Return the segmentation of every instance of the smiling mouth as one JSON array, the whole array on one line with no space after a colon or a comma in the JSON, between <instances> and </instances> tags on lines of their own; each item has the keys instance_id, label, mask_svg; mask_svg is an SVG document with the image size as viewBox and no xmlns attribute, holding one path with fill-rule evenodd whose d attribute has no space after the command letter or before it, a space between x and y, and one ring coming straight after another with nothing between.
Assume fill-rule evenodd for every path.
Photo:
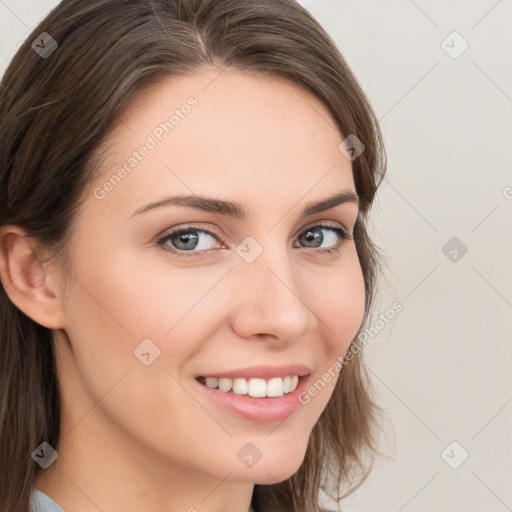
<instances>
[{"instance_id":1,"label":"smiling mouth","mask_svg":"<svg viewBox=\"0 0 512 512\"><path fill-rule=\"evenodd\" d=\"M222 392L240 395L246 395L255 398L266 398L279 397L295 391L301 378L297 375L290 375L282 378L278 377L268 379L258 378L252 378L248 379L244 378L204 377L201 376L196 378L197 381L211 389L215 389Z\"/></svg>"}]
</instances>

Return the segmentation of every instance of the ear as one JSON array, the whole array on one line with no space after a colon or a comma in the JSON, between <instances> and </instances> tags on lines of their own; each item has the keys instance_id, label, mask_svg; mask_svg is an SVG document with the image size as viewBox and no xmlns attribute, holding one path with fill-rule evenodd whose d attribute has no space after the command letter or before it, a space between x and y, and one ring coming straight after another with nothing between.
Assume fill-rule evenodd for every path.
<instances>
[{"instance_id":1,"label":"ear","mask_svg":"<svg viewBox=\"0 0 512 512\"><path fill-rule=\"evenodd\" d=\"M50 329L64 329L64 317L58 291L53 283L57 281L54 268L39 261L38 257L33 249L34 242L21 227L13 225L5 225L0 228L0 278L3 286L11 301L23 312L39 324Z\"/></svg>"}]
</instances>

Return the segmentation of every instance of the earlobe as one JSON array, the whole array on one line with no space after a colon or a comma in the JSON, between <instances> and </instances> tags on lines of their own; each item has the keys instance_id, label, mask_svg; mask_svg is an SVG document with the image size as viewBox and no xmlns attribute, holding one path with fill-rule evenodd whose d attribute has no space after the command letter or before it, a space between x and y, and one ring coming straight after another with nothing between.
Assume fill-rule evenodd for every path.
<instances>
[{"instance_id":1,"label":"earlobe","mask_svg":"<svg viewBox=\"0 0 512 512\"><path fill-rule=\"evenodd\" d=\"M64 317L58 291L53 288L52 284L54 280L50 274L51 266L40 262L34 249L30 239L22 228L12 225L5 225L0 228L0 278L3 286L11 301L22 311L40 325L52 329L64 329Z\"/></svg>"}]
</instances>

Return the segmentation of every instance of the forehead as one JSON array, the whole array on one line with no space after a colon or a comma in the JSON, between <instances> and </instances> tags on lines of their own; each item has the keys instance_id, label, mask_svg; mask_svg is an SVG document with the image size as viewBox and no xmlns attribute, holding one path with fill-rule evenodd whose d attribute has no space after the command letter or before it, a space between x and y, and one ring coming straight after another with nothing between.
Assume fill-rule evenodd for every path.
<instances>
[{"instance_id":1,"label":"forehead","mask_svg":"<svg viewBox=\"0 0 512 512\"><path fill-rule=\"evenodd\" d=\"M329 111L318 98L294 83L269 75L256 75L230 70L206 70L191 75L168 78L143 91L122 115L108 137L102 175L95 183L95 187L111 182L104 203L121 208L121 202L136 202L162 192L207 193L212 190L225 191L225 195L249 192L275 198L287 192L297 200L316 187L318 196L335 188L353 188L351 163L337 148L343 139Z\"/></svg>"}]
</instances>

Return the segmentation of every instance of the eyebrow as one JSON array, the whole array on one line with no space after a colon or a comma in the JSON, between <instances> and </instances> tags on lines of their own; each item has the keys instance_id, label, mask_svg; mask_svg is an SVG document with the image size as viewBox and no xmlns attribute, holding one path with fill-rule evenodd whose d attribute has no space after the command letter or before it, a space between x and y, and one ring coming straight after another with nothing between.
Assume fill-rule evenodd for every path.
<instances>
[{"instance_id":1,"label":"eyebrow","mask_svg":"<svg viewBox=\"0 0 512 512\"><path fill-rule=\"evenodd\" d=\"M208 212L221 214L231 216L237 218L247 218L248 212L242 204L235 202L217 199L205 196L191 195L177 195L164 198L158 201L148 204L136 210L130 217L142 214L152 210L170 206L176 206L192 208ZM342 191L328 198L318 201L307 203L301 212L301 217L309 216L329 209L341 204L348 203L354 203L359 205L359 196L350 190L342 190Z\"/></svg>"}]
</instances>

